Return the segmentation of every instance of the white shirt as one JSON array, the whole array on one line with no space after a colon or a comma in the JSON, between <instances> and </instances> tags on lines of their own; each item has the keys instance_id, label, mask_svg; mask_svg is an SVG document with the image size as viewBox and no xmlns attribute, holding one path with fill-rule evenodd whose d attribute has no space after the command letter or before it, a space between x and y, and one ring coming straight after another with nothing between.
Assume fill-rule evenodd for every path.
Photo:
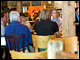
<instances>
[{"instance_id":1,"label":"white shirt","mask_svg":"<svg viewBox=\"0 0 80 60\"><path fill-rule=\"evenodd\" d=\"M1 20L1 36L4 36L5 33L5 29L4 24Z\"/></svg>"}]
</instances>

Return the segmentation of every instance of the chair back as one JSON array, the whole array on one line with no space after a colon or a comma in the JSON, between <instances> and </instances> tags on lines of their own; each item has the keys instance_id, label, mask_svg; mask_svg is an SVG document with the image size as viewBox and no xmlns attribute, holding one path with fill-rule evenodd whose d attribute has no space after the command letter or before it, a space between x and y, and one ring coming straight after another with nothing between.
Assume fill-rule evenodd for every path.
<instances>
[{"instance_id":1,"label":"chair back","mask_svg":"<svg viewBox=\"0 0 80 60\"><path fill-rule=\"evenodd\" d=\"M4 37L5 35L6 44L7 44L8 56L10 59L10 54L9 50L11 50L15 49L13 50L17 51L15 50L20 51L19 46L20 37L21 38L23 38L23 52L25 52L25 35L24 34L22 35L17 35L13 34L7 35L5 33ZM17 44L17 50L15 44L18 43ZM13 45L13 49L12 49L12 45ZM9 42L9 47L8 45ZM16 43L15 42L16 39ZM10 45L10 49L9 48ZM12 43L11 44L11 42L12 42Z\"/></svg>"},{"instance_id":2,"label":"chair back","mask_svg":"<svg viewBox=\"0 0 80 60\"><path fill-rule=\"evenodd\" d=\"M56 53L59 52L63 51L64 47L64 42L61 40L56 41L58 40L50 40L48 43L47 47L47 51L48 55L47 53L48 59L56 59Z\"/></svg>"},{"instance_id":3,"label":"chair back","mask_svg":"<svg viewBox=\"0 0 80 60\"><path fill-rule=\"evenodd\" d=\"M47 48L47 45L49 40L49 36L47 35L48 36L40 35L32 35L33 47L35 47L36 52L38 52L38 48ZM50 35L51 38L56 38L56 35Z\"/></svg>"},{"instance_id":4,"label":"chair back","mask_svg":"<svg viewBox=\"0 0 80 60\"><path fill-rule=\"evenodd\" d=\"M49 40L49 42L48 42L48 50L47 51L48 52L48 59L78 59L78 54L74 54L72 53L73 51L77 51L78 52L78 48L77 48L78 47L77 37L76 36L74 37L55 38L55 39L51 39L51 40ZM74 46L74 45L76 45ZM71 52L71 53L70 53Z\"/></svg>"},{"instance_id":5,"label":"chair back","mask_svg":"<svg viewBox=\"0 0 80 60\"><path fill-rule=\"evenodd\" d=\"M78 49L78 37L76 36L73 37L66 37L60 38L50 39L53 40L60 40L64 41L64 51L71 52L78 51L77 47Z\"/></svg>"},{"instance_id":6,"label":"chair back","mask_svg":"<svg viewBox=\"0 0 80 60\"><path fill-rule=\"evenodd\" d=\"M34 53L36 52L32 53L23 53L11 50L11 53L12 59L36 59L37 57L41 59L47 59L47 51L45 51Z\"/></svg>"}]
</instances>

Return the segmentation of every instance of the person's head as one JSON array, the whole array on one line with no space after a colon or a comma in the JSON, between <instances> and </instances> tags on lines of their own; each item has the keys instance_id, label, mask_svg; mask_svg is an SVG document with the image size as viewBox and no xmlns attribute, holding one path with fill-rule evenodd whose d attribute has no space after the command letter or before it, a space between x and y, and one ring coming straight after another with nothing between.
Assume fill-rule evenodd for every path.
<instances>
[{"instance_id":1,"label":"person's head","mask_svg":"<svg viewBox=\"0 0 80 60\"><path fill-rule=\"evenodd\" d=\"M51 20L51 14L49 10L45 8L46 9L42 9L42 11L40 13L40 20Z\"/></svg>"},{"instance_id":2,"label":"person's head","mask_svg":"<svg viewBox=\"0 0 80 60\"><path fill-rule=\"evenodd\" d=\"M55 9L52 9L51 14L53 17L53 18L57 18L57 9L53 8Z\"/></svg>"},{"instance_id":3,"label":"person's head","mask_svg":"<svg viewBox=\"0 0 80 60\"><path fill-rule=\"evenodd\" d=\"M1 13L1 20L4 24L5 25L6 25L8 17L7 12L3 11Z\"/></svg>"},{"instance_id":4,"label":"person's head","mask_svg":"<svg viewBox=\"0 0 80 60\"><path fill-rule=\"evenodd\" d=\"M9 16L10 18L11 23L13 21L19 21L20 23L20 16L19 12L15 11L11 11Z\"/></svg>"},{"instance_id":5,"label":"person's head","mask_svg":"<svg viewBox=\"0 0 80 60\"><path fill-rule=\"evenodd\" d=\"M24 11L25 17L28 17L29 15L29 11L27 10Z\"/></svg>"},{"instance_id":6,"label":"person's head","mask_svg":"<svg viewBox=\"0 0 80 60\"><path fill-rule=\"evenodd\" d=\"M36 18L37 17L37 13L33 13L33 17Z\"/></svg>"},{"instance_id":7,"label":"person's head","mask_svg":"<svg viewBox=\"0 0 80 60\"><path fill-rule=\"evenodd\" d=\"M20 22L25 22L26 21L25 14L24 13L20 13Z\"/></svg>"},{"instance_id":8,"label":"person's head","mask_svg":"<svg viewBox=\"0 0 80 60\"><path fill-rule=\"evenodd\" d=\"M57 14L58 18L60 15L60 13L58 11Z\"/></svg>"}]
</instances>

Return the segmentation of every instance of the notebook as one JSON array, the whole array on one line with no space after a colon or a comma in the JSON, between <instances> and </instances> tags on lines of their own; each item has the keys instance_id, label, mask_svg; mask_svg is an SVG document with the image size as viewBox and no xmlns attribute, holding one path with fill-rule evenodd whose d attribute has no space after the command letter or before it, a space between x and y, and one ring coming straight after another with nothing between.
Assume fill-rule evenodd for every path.
<instances>
[{"instance_id":1,"label":"notebook","mask_svg":"<svg viewBox=\"0 0 80 60\"><path fill-rule=\"evenodd\" d=\"M1 36L1 46L6 46L6 41L4 36Z\"/></svg>"}]
</instances>

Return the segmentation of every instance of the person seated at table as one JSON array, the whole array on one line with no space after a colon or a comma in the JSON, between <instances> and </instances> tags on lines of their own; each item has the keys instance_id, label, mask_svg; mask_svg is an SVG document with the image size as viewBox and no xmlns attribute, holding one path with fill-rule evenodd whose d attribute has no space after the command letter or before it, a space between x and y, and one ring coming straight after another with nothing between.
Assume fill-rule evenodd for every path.
<instances>
[{"instance_id":1,"label":"person seated at table","mask_svg":"<svg viewBox=\"0 0 80 60\"><path fill-rule=\"evenodd\" d=\"M32 21L32 20L29 15L29 11L27 10L25 10L24 15L25 13L26 21Z\"/></svg>"},{"instance_id":2,"label":"person seated at table","mask_svg":"<svg viewBox=\"0 0 80 60\"><path fill-rule=\"evenodd\" d=\"M59 37L58 30L59 32L58 26L56 22L52 22L51 19L51 15L49 10L47 9L43 9L40 13L40 21L38 22L34 25L35 31L37 34L38 35L54 35L55 32L57 36L58 37Z\"/></svg>"},{"instance_id":3,"label":"person seated at table","mask_svg":"<svg viewBox=\"0 0 80 60\"><path fill-rule=\"evenodd\" d=\"M6 35L10 35L10 34L22 35L22 34L25 34L25 48L26 48L25 52L30 52L28 51L28 48L27 48L29 45L34 44L32 43L32 37L31 37L31 33L29 29L27 26L20 23L20 15L19 12L16 11L12 11L10 12L10 21L11 21L11 24L5 28L5 33ZM23 42L21 38L20 42L19 42L19 47L20 47L19 49L22 49L24 47L22 46L23 43L22 42ZM10 46L8 45L10 50ZM30 49L32 51L32 50ZM16 42L16 41L15 41ZM9 44L9 43L8 44ZM17 45L16 45L17 46ZM13 47L13 46L12 47ZM16 48L17 49L17 48Z\"/></svg>"},{"instance_id":4,"label":"person seated at table","mask_svg":"<svg viewBox=\"0 0 80 60\"><path fill-rule=\"evenodd\" d=\"M60 37L62 36L62 18L60 16L59 11L58 13L57 9L53 8L55 9L52 9L51 14L52 16L51 21L53 21L57 23L58 25Z\"/></svg>"},{"instance_id":5,"label":"person seated at table","mask_svg":"<svg viewBox=\"0 0 80 60\"><path fill-rule=\"evenodd\" d=\"M29 27L27 28L31 29L29 30L32 31L32 27L30 23L26 21L26 18L24 13L20 13L20 23L25 25Z\"/></svg>"},{"instance_id":6,"label":"person seated at table","mask_svg":"<svg viewBox=\"0 0 80 60\"><path fill-rule=\"evenodd\" d=\"M52 22L51 19L51 15L49 10L47 9L42 9L42 11L40 13L40 21L38 22L34 25L35 31L37 34L38 35L54 35L56 32L56 36L59 37L59 35L58 30L59 32L58 26L56 22ZM47 49L39 49L39 51L45 51Z\"/></svg>"},{"instance_id":7,"label":"person seated at table","mask_svg":"<svg viewBox=\"0 0 80 60\"><path fill-rule=\"evenodd\" d=\"M8 17L7 12L3 11L1 11L1 36L4 36L5 32L5 29L7 25L8 19ZM5 59L6 57L6 52L7 54L6 49L1 49L1 59Z\"/></svg>"}]
</instances>

